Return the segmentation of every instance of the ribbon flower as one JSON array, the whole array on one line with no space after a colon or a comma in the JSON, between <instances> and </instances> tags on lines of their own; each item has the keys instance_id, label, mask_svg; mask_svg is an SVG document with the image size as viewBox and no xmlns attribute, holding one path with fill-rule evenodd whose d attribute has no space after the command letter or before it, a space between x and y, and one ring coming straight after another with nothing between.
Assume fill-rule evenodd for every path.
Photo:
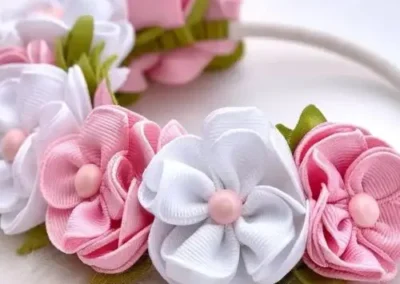
<instances>
[{"instance_id":1,"label":"ribbon flower","mask_svg":"<svg viewBox=\"0 0 400 284\"><path fill-rule=\"evenodd\" d=\"M1 141L0 180L0 201L1 229L7 234L17 234L28 230L44 222L46 205L40 193L37 178L38 167L44 150L57 137L73 130L76 124L82 122L91 109L87 87L81 70L77 67L71 68L68 73L56 67L49 65L19 65L5 65L0 67L0 137Z\"/></svg>"},{"instance_id":2,"label":"ribbon flower","mask_svg":"<svg viewBox=\"0 0 400 284\"><path fill-rule=\"evenodd\" d=\"M396 263L400 258L400 197L399 193L400 183L400 155L384 142L363 129L352 125L337 123L324 123L314 128L302 139L295 152L295 159L299 168L301 180L306 194L311 203L311 217L307 248L304 260L307 265L321 275L328 277L353 281L380 283L389 281L394 278L397 271Z\"/></svg>"},{"instance_id":3,"label":"ribbon flower","mask_svg":"<svg viewBox=\"0 0 400 284\"><path fill-rule=\"evenodd\" d=\"M234 41L209 38L192 44L187 46L164 52L150 52L133 59L129 66L131 70L130 76L123 88L124 91L133 92L142 92L146 90L148 86L147 79L169 85L184 84L189 82L198 77L216 56L220 56L231 55L237 47L238 43ZM186 25L193 25L193 23L187 22L189 16L193 13L197 14L198 3L204 2L208 2L208 6L201 20L211 21L226 20L236 20L239 15L241 0L211 0L207 1L203 0L149 0L145 1L139 0L130 0L128 3L128 16L130 21L135 27L138 32L142 30L146 31L147 28L158 27L167 30L178 29ZM173 45L183 37L183 35L161 41L160 45ZM208 32L207 29L202 29L203 37Z\"/></svg>"},{"instance_id":4,"label":"ribbon flower","mask_svg":"<svg viewBox=\"0 0 400 284\"><path fill-rule=\"evenodd\" d=\"M149 253L155 267L168 282L184 284L191 283L201 284L216 283L220 284L259 283L265 284L278 282L295 266L302 257L305 249L307 232L308 210L290 150L285 140L259 110L252 108L227 108L218 110L210 115L205 121L202 138L196 136L188 135L178 138L167 145L155 156L146 170L139 191L139 199L142 205L156 216L149 238Z\"/></svg>"},{"instance_id":5,"label":"ribbon flower","mask_svg":"<svg viewBox=\"0 0 400 284\"><path fill-rule=\"evenodd\" d=\"M84 15L88 15L92 17L94 21L93 42L89 42L90 46L95 46L101 43L105 42L105 47L101 55L101 62L116 54L118 59L114 62L113 67L118 66L131 50L133 48L135 35L133 27L124 17L125 13L124 6L118 5L113 6L105 0L99 0L94 9L86 0L69 0L59 7L51 7L45 10L36 12L23 19L19 19L14 26L25 47L31 42L38 40L43 40L49 45L51 50L54 50L55 41L66 36L80 16ZM74 45L86 45L85 41L78 43L74 43ZM90 33L86 30L80 30L80 36L84 33ZM73 46L77 50L81 49L81 46ZM88 35L86 40L92 40Z\"/></svg>"},{"instance_id":6,"label":"ribbon flower","mask_svg":"<svg viewBox=\"0 0 400 284\"><path fill-rule=\"evenodd\" d=\"M181 134L183 130L177 122L172 121L162 129L156 124L135 113L117 106L102 106L94 109L85 121L79 132L60 138L47 149L41 169L41 188L43 195L49 206L46 218L46 226L49 237L54 246L64 253L71 254L76 253L83 262L99 272L113 274L123 272L131 267L147 249L147 239L153 217L140 206L137 195L144 169L156 152L168 142Z\"/></svg>"}]
</instances>

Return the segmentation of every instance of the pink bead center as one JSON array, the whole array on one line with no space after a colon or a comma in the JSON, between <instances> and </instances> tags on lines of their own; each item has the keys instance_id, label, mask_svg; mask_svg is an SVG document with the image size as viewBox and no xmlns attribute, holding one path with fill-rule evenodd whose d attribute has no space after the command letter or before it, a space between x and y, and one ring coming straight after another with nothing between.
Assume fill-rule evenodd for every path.
<instances>
[{"instance_id":1,"label":"pink bead center","mask_svg":"<svg viewBox=\"0 0 400 284\"><path fill-rule=\"evenodd\" d=\"M75 177L75 189L79 197L84 199L89 198L93 196L98 193L101 183L102 178L102 174L100 168L93 164L86 164L81 167L78 171Z\"/></svg>"},{"instance_id":2,"label":"pink bead center","mask_svg":"<svg viewBox=\"0 0 400 284\"><path fill-rule=\"evenodd\" d=\"M209 199L208 203L209 213L211 218L218 224L223 225L227 225L232 223L236 221L240 216L242 212L242 201L239 196L235 191L231 190L219 190Z\"/></svg>"},{"instance_id":3,"label":"pink bead center","mask_svg":"<svg viewBox=\"0 0 400 284\"><path fill-rule=\"evenodd\" d=\"M377 202L373 197L365 193L361 193L356 195L350 200L349 205L349 210L350 214L356 225L362 228L369 228L374 227L379 218L380 214L379 204Z\"/></svg>"},{"instance_id":4,"label":"pink bead center","mask_svg":"<svg viewBox=\"0 0 400 284\"><path fill-rule=\"evenodd\" d=\"M2 154L7 161L12 162L17 154L19 150L26 138L27 137L23 130L19 129L10 129L5 135L2 140L1 146Z\"/></svg>"}]
</instances>

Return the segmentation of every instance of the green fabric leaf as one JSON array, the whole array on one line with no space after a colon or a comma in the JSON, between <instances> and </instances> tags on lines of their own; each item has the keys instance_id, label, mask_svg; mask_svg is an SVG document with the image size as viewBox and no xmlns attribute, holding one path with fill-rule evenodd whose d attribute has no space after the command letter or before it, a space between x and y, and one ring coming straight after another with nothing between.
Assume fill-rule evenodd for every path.
<instances>
[{"instance_id":1,"label":"green fabric leaf","mask_svg":"<svg viewBox=\"0 0 400 284\"><path fill-rule=\"evenodd\" d=\"M108 73L112 65L118 58L118 56L116 55L112 55L106 59L96 71L96 77L99 83L105 76L108 76Z\"/></svg>"},{"instance_id":2,"label":"green fabric leaf","mask_svg":"<svg viewBox=\"0 0 400 284\"><path fill-rule=\"evenodd\" d=\"M189 15L186 20L186 24L190 26L202 21L209 7L210 1L211 0L197 0L193 5L191 13Z\"/></svg>"},{"instance_id":3,"label":"green fabric leaf","mask_svg":"<svg viewBox=\"0 0 400 284\"><path fill-rule=\"evenodd\" d=\"M148 255L144 255L132 268L127 271L123 273L117 274L102 274L98 273L93 276L89 283L92 284L132 284L144 279L147 275L148 276L152 269L152 263Z\"/></svg>"},{"instance_id":4,"label":"green fabric leaf","mask_svg":"<svg viewBox=\"0 0 400 284\"><path fill-rule=\"evenodd\" d=\"M158 27L154 27L152 28L147 28L139 31L136 35L135 45L138 46L143 45L155 40L156 39L162 35L165 31L163 28Z\"/></svg>"},{"instance_id":5,"label":"green fabric leaf","mask_svg":"<svg viewBox=\"0 0 400 284\"><path fill-rule=\"evenodd\" d=\"M23 244L18 248L17 253L17 254L22 255L26 255L31 253L32 252L47 246L50 245L50 241L47 234L46 229L44 224L36 227L25 233L25 236Z\"/></svg>"},{"instance_id":6,"label":"green fabric leaf","mask_svg":"<svg viewBox=\"0 0 400 284\"><path fill-rule=\"evenodd\" d=\"M278 130L284 137L288 143L290 142L290 138L292 133L292 130L284 125L283 124L280 124L276 125L276 127Z\"/></svg>"},{"instance_id":7,"label":"green fabric leaf","mask_svg":"<svg viewBox=\"0 0 400 284\"><path fill-rule=\"evenodd\" d=\"M333 279L329 278L326 278L314 272L310 269L304 265L299 268L293 270L293 272L292 272L299 284L345 284L346 282L342 280Z\"/></svg>"},{"instance_id":8,"label":"green fabric leaf","mask_svg":"<svg viewBox=\"0 0 400 284\"><path fill-rule=\"evenodd\" d=\"M101 55L105 47L105 42L101 42L94 47L90 53L89 59L92 67L96 74L97 74L97 70L100 68L101 62Z\"/></svg>"},{"instance_id":9,"label":"green fabric leaf","mask_svg":"<svg viewBox=\"0 0 400 284\"><path fill-rule=\"evenodd\" d=\"M78 64L82 71L84 75L88 88L90 96L93 97L94 94L96 90L98 83L96 76L88 58L86 54L82 54L79 60Z\"/></svg>"},{"instance_id":10,"label":"green fabric leaf","mask_svg":"<svg viewBox=\"0 0 400 284\"><path fill-rule=\"evenodd\" d=\"M292 151L294 151L301 140L308 132L318 125L327 121L325 117L322 113L315 105L310 105L305 108L301 114L298 122L296 126L293 130L290 137L289 145Z\"/></svg>"},{"instance_id":11,"label":"green fabric leaf","mask_svg":"<svg viewBox=\"0 0 400 284\"><path fill-rule=\"evenodd\" d=\"M67 63L65 60L64 48L63 41L62 39L57 39L55 42L55 62L56 66L66 71L68 68Z\"/></svg>"},{"instance_id":12,"label":"green fabric leaf","mask_svg":"<svg viewBox=\"0 0 400 284\"><path fill-rule=\"evenodd\" d=\"M92 16L86 15L78 18L71 30L68 36L66 44L66 59L68 65L70 66L79 61L83 53L88 55L90 51L93 38L94 28L94 20Z\"/></svg>"},{"instance_id":13,"label":"green fabric leaf","mask_svg":"<svg viewBox=\"0 0 400 284\"><path fill-rule=\"evenodd\" d=\"M208 65L205 70L206 71L218 71L230 68L231 67L241 59L244 53L244 43L240 42L235 50L232 54L223 56L218 56L213 59Z\"/></svg>"},{"instance_id":14,"label":"green fabric leaf","mask_svg":"<svg viewBox=\"0 0 400 284\"><path fill-rule=\"evenodd\" d=\"M133 104L139 100L141 96L141 94L133 93L131 93L117 92L115 95L118 105L125 106L129 106Z\"/></svg>"}]
</instances>

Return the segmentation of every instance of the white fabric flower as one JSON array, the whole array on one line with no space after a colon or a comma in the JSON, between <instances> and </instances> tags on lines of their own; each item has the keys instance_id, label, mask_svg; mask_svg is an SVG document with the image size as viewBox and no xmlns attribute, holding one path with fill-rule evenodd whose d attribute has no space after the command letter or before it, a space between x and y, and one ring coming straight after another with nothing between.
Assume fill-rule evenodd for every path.
<instances>
[{"instance_id":1,"label":"white fabric flower","mask_svg":"<svg viewBox=\"0 0 400 284\"><path fill-rule=\"evenodd\" d=\"M149 253L156 268L169 283L178 284L194 283L199 284L264 284L275 283L282 279L300 260L305 250L308 222L308 206L301 187L291 153L285 140L261 112L255 108L226 108L215 111L204 121L203 138L187 135L177 139L166 145L153 159L144 174L144 179L139 191L139 199L142 205L156 216L149 238Z\"/></svg>"},{"instance_id":2,"label":"white fabric flower","mask_svg":"<svg viewBox=\"0 0 400 284\"><path fill-rule=\"evenodd\" d=\"M47 146L58 137L75 132L92 109L87 85L81 69L77 66L71 67L67 73L54 66L42 64L32 64L26 65L18 64L0 66L0 139L2 145L0 155L0 210L1 218L0 227L7 234L17 234L28 230L44 222L45 217L46 205L39 190L38 179L38 165L42 155ZM112 84L114 90L120 87L121 78L116 78Z\"/></svg>"},{"instance_id":3,"label":"white fabric flower","mask_svg":"<svg viewBox=\"0 0 400 284\"><path fill-rule=\"evenodd\" d=\"M126 19L126 9L122 0L65 0L58 6L53 5L46 9L38 10L33 10L28 17L19 20L16 24L16 28L24 44L26 44L33 40L41 39L53 45L54 40L66 35L80 16L87 15L93 16L95 23L94 37L93 46L101 42L105 42L105 48L102 54L103 60L112 55L118 55L118 60L113 64L118 67L132 49L134 45L135 35L134 29L131 23Z\"/></svg>"}]
</instances>

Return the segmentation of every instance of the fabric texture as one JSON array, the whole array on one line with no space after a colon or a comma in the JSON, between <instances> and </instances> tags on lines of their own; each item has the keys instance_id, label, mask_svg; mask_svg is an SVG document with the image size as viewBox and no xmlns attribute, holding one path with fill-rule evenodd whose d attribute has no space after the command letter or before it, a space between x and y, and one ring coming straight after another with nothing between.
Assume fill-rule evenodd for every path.
<instances>
[{"instance_id":1,"label":"fabric texture","mask_svg":"<svg viewBox=\"0 0 400 284\"><path fill-rule=\"evenodd\" d=\"M142 92L146 90L148 86L148 79L157 82L169 85L186 84L199 76L215 56L232 54L239 43L227 40L208 40L185 47L163 53L152 53L140 56L132 61L129 66L131 70L130 76L122 90L128 92ZM128 0L128 17L130 21L135 27L137 31L155 26L167 29L179 28L185 24L186 17L190 14L196 0L150 0L146 1L138 0ZM220 0L209 0L209 7L204 20L234 20L238 19L241 0L234 0L230 1Z\"/></svg>"},{"instance_id":2,"label":"fabric texture","mask_svg":"<svg viewBox=\"0 0 400 284\"><path fill-rule=\"evenodd\" d=\"M147 240L153 217L140 206L137 195L144 169L156 152L175 138L183 134L184 130L176 121L172 121L163 128L139 115L118 106L101 106L94 109L77 132L60 138L49 147L45 154L41 170L40 187L44 197L49 205L46 217L46 225L50 240L57 249L68 254L77 254L82 261L98 272L115 274L127 270L140 258L147 249ZM101 178L97 191L90 198L82 198L79 194L75 181L79 171L86 165L94 165L100 170Z\"/></svg>"},{"instance_id":3,"label":"fabric texture","mask_svg":"<svg viewBox=\"0 0 400 284\"><path fill-rule=\"evenodd\" d=\"M26 63L39 64L41 63L54 65L55 61L53 52L45 41L41 40L35 40L28 43L26 47L12 46L0 48L0 65L15 63Z\"/></svg>"},{"instance_id":4,"label":"fabric texture","mask_svg":"<svg viewBox=\"0 0 400 284\"><path fill-rule=\"evenodd\" d=\"M378 283L386 282L394 278L397 272L396 261L400 260L400 212L398 191L400 187L400 155L384 142L363 129L349 124L333 123L325 123L317 127L307 134L300 143L295 152L295 159L298 166L302 183L307 197L311 203L310 226L304 262L311 268L323 276L354 281ZM367 216L374 219L376 213L380 213L378 221L358 219ZM357 207L352 206L356 201L361 206Z\"/></svg>"},{"instance_id":5,"label":"fabric texture","mask_svg":"<svg viewBox=\"0 0 400 284\"><path fill-rule=\"evenodd\" d=\"M58 136L75 128L77 123L82 122L91 109L87 88L81 70L77 68L71 68L68 73L52 65L23 64L0 66L0 140L12 129L18 129L26 133L26 138L20 146L13 161L4 160L4 155L0 155L0 183L0 199L1 229L7 234L17 234L32 228L44 222L46 205L39 190L37 179L38 165L45 149Z\"/></svg>"},{"instance_id":6,"label":"fabric texture","mask_svg":"<svg viewBox=\"0 0 400 284\"><path fill-rule=\"evenodd\" d=\"M119 2L116 0L100 0L96 2L96 9L91 9L91 2L86 0L65 0L60 6L49 9L34 9L24 18L18 19L15 24L16 31L22 41L23 47L30 43L29 42L37 40L43 40L47 42L52 49L56 39L64 37L68 32L79 17L83 15L92 15L95 21L94 38L91 46L95 46L101 42L105 42L105 48L101 55L101 60L103 61L113 55L117 55L118 59L114 62L113 66L119 66L124 59L133 47L135 38L134 28L126 19L125 7L121 4L115 6L112 2ZM56 8L61 13L53 13Z\"/></svg>"},{"instance_id":7,"label":"fabric texture","mask_svg":"<svg viewBox=\"0 0 400 284\"><path fill-rule=\"evenodd\" d=\"M226 108L215 111L206 118L203 130L203 137L188 135L178 138L168 144L153 158L143 176L143 182L139 189L139 202L156 217L149 236L149 253L157 270L169 283L184 284L190 283L203 284L237 284L244 283L271 284L280 281L298 262L302 257L305 249L308 226L308 206L305 200L291 152L285 140L267 119L262 112L254 108ZM212 201L227 189L243 202L242 209L236 221L226 225L221 225L213 219L214 213L208 210ZM238 208L236 204L232 213L236 214Z\"/></svg>"}]
</instances>

